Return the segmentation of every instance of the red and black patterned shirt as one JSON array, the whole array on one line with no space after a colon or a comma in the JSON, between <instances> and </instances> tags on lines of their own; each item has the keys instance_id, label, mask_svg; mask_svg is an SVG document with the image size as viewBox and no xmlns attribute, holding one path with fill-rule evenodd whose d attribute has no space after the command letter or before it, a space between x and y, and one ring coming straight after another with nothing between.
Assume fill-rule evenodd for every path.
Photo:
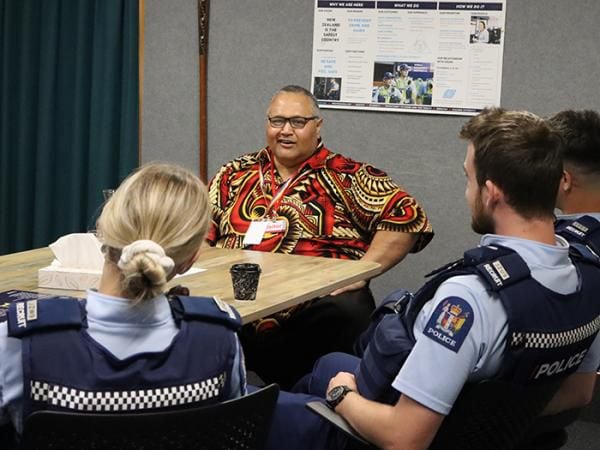
<instances>
[{"instance_id":1,"label":"red and black patterned shirt","mask_svg":"<svg viewBox=\"0 0 600 450\"><path fill-rule=\"evenodd\" d=\"M433 236L432 228L424 211L414 198L393 181L386 173L367 164L354 161L321 146L299 169L286 186L273 165L270 151L266 148L254 153L241 156L221 168L210 183L209 192L212 209L212 221L207 240L213 246L228 248L242 248L245 234L253 220L259 220L268 216L286 222L286 232L265 233L261 244L244 247L253 250L360 260L366 252L376 232L380 230L419 233L419 238L411 251L416 252L425 247ZM279 199L276 195L283 186L285 190ZM276 198L273 202L273 190Z\"/></svg>"}]
</instances>

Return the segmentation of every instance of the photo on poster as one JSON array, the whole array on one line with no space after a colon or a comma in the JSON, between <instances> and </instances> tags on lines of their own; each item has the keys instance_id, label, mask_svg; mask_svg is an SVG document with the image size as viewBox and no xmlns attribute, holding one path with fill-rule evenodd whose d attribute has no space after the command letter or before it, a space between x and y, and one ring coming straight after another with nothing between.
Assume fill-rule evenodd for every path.
<instances>
[{"instance_id":1,"label":"photo on poster","mask_svg":"<svg viewBox=\"0 0 600 450\"><path fill-rule=\"evenodd\" d=\"M478 44L482 43L487 44L501 44L502 28L497 24L497 20L495 17L485 16L471 16L470 24L471 28L471 32L469 38L469 42L472 44Z\"/></svg>"},{"instance_id":2,"label":"photo on poster","mask_svg":"<svg viewBox=\"0 0 600 450\"><path fill-rule=\"evenodd\" d=\"M317 99L322 100L330 100L339 101L342 81L342 77L315 77L314 82L313 93Z\"/></svg>"},{"instance_id":3,"label":"photo on poster","mask_svg":"<svg viewBox=\"0 0 600 450\"><path fill-rule=\"evenodd\" d=\"M431 105L434 79L433 63L425 62L400 61L396 62L375 62L373 71L374 75L371 97L372 103L380 103L410 105Z\"/></svg>"}]
</instances>

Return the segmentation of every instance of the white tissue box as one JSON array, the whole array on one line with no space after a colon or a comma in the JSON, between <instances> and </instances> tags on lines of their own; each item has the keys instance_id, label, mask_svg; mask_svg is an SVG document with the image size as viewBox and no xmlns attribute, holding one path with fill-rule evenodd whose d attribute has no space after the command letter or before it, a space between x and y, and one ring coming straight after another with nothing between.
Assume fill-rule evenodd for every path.
<instances>
[{"instance_id":1,"label":"white tissue box","mask_svg":"<svg viewBox=\"0 0 600 450\"><path fill-rule=\"evenodd\" d=\"M48 266L38 270L38 287L63 289L70 290L84 290L98 287L101 275L101 271L93 270L65 268L54 266Z\"/></svg>"},{"instance_id":2,"label":"white tissue box","mask_svg":"<svg viewBox=\"0 0 600 450\"><path fill-rule=\"evenodd\" d=\"M72 233L61 237L49 246L54 254L55 258L51 265L38 270L38 286L44 288L53 288L69 290L84 290L98 287L104 261L104 257L101 251L101 244L94 234L88 233Z\"/></svg>"}]
</instances>

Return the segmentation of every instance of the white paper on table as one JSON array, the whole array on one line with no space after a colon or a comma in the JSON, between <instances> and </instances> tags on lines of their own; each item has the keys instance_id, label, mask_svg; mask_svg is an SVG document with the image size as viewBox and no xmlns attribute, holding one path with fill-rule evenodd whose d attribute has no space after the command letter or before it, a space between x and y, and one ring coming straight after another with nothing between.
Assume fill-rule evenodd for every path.
<instances>
[{"instance_id":1,"label":"white paper on table","mask_svg":"<svg viewBox=\"0 0 600 450\"><path fill-rule=\"evenodd\" d=\"M203 272L207 270L207 269L192 267L188 270L188 271L182 274L178 274L173 278L177 278L186 276L194 274Z\"/></svg>"}]
</instances>

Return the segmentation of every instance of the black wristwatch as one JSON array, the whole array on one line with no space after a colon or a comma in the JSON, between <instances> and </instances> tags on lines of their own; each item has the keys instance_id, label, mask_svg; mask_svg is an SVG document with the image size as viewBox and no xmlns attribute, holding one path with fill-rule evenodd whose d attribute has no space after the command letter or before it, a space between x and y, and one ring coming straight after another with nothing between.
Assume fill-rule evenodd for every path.
<instances>
[{"instance_id":1,"label":"black wristwatch","mask_svg":"<svg viewBox=\"0 0 600 450\"><path fill-rule=\"evenodd\" d=\"M349 392L353 392L353 389L345 385L341 385L333 388L327 392L326 397L326 401L330 408L334 409L345 397Z\"/></svg>"}]
</instances>

